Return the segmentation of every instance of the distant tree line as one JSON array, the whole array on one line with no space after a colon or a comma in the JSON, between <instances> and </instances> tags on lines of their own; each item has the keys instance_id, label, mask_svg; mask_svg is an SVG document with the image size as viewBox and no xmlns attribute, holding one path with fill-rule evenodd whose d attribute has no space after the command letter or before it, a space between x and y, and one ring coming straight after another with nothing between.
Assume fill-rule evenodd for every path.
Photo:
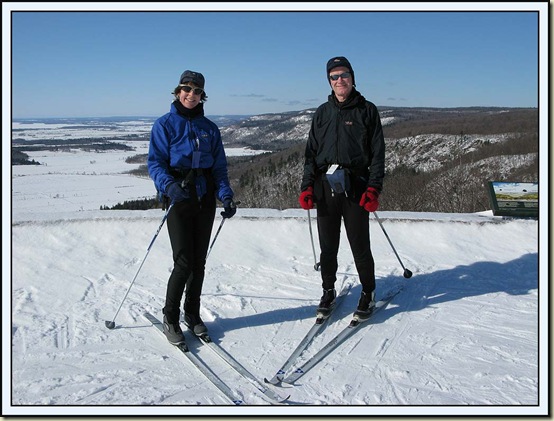
<instances>
[{"instance_id":1,"label":"distant tree line","mask_svg":"<svg viewBox=\"0 0 554 421\"><path fill-rule=\"evenodd\" d=\"M15 139L12 143L12 151L26 152L35 151L41 151L68 152L74 149L79 149L85 151L91 151L98 152L114 150L131 151L135 149L123 143L118 143L111 140L100 140L96 138L87 139L86 137L81 139L45 139L38 141L30 141L19 139Z\"/></svg>"},{"instance_id":2,"label":"distant tree line","mask_svg":"<svg viewBox=\"0 0 554 421\"><path fill-rule=\"evenodd\" d=\"M476 108L461 111L457 109L436 109L429 112L407 109L403 114L399 122L384 126L383 131L386 138L396 139L407 137L414 137L421 134L448 134L457 135L461 133L486 135L508 133L536 133L538 129L538 109L511 109L507 111L503 109Z\"/></svg>"},{"instance_id":3,"label":"distant tree line","mask_svg":"<svg viewBox=\"0 0 554 421\"><path fill-rule=\"evenodd\" d=\"M125 201L122 203L118 203L112 207L106 206L100 206L100 210L147 210L152 209L161 208L161 204L155 196L154 198L146 198L142 199Z\"/></svg>"},{"instance_id":4,"label":"distant tree line","mask_svg":"<svg viewBox=\"0 0 554 421\"><path fill-rule=\"evenodd\" d=\"M29 160L29 156L25 153L21 151L16 149L12 149L11 154L11 161L12 165L41 165L40 162L33 160L35 159Z\"/></svg>"}]
</instances>

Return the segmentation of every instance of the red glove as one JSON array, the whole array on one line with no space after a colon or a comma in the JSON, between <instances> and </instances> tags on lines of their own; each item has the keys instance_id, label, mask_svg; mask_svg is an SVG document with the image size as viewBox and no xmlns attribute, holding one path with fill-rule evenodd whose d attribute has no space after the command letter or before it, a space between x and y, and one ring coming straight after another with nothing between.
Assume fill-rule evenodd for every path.
<instances>
[{"instance_id":1,"label":"red glove","mask_svg":"<svg viewBox=\"0 0 554 421\"><path fill-rule=\"evenodd\" d=\"M376 189L372 187L368 187L366 191L362 195L359 204L361 206L368 212L373 212L377 210L379 205L378 199L379 193Z\"/></svg>"},{"instance_id":2,"label":"red glove","mask_svg":"<svg viewBox=\"0 0 554 421\"><path fill-rule=\"evenodd\" d=\"M313 209L314 205L313 188L312 186L309 186L306 190L302 191L299 197L299 202L301 207L305 210Z\"/></svg>"}]
</instances>

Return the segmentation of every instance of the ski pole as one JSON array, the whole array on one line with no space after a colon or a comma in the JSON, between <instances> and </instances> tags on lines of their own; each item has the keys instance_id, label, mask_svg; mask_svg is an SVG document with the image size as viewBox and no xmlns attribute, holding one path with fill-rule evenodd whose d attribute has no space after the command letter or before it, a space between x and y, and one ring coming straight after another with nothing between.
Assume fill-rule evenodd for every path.
<instances>
[{"instance_id":1,"label":"ski pole","mask_svg":"<svg viewBox=\"0 0 554 421\"><path fill-rule=\"evenodd\" d=\"M126 298L138 275L149 253L151 248L159 233L164 223L168 216L169 212L173 206L173 202L168 208L156 232L147 249L147 251L133 279L121 303L112 320L113 321L105 321L105 324L108 329L115 329L115 320Z\"/></svg>"},{"instance_id":2,"label":"ski pole","mask_svg":"<svg viewBox=\"0 0 554 421\"><path fill-rule=\"evenodd\" d=\"M401 265L404 270L403 276L406 278L410 278L412 276L412 272L404 267L404 266L390 239L378 216L376 212L373 212L374 215L376 219L384 233L396 256Z\"/></svg>"},{"instance_id":3,"label":"ski pole","mask_svg":"<svg viewBox=\"0 0 554 421\"><path fill-rule=\"evenodd\" d=\"M223 217L223 218L209 248L207 253L206 258L207 259L216 240L219 234L226 219L229 219L225 217ZM234 204L238 206L238 205L242 202L238 201ZM223 211L222 214L223 216Z\"/></svg>"},{"instance_id":4,"label":"ski pole","mask_svg":"<svg viewBox=\"0 0 554 421\"><path fill-rule=\"evenodd\" d=\"M310 215L310 211L308 208L307 212L308 214L309 228L311 241L314 259L314 268L317 272L318 271L320 266L320 262L317 262L316 254L315 249L312 231L311 219Z\"/></svg>"},{"instance_id":5,"label":"ski pole","mask_svg":"<svg viewBox=\"0 0 554 421\"><path fill-rule=\"evenodd\" d=\"M219 234L224 223L227 218L222 218L222 220L209 248L206 258L207 259Z\"/></svg>"}]
</instances>

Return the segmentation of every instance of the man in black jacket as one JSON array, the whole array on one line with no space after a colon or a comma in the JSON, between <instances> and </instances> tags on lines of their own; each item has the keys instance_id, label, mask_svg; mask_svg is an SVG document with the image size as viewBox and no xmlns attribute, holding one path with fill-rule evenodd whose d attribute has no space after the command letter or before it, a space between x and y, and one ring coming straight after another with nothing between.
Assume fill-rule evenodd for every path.
<instances>
[{"instance_id":1,"label":"man in black jacket","mask_svg":"<svg viewBox=\"0 0 554 421\"><path fill-rule=\"evenodd\" d=\"M343 221L362 287L362 292L354 317L360 320L368 319L375 306L375 267L370 247L369 228L369 213L378 210L378 197L382 190L385 164L385 147L381 122L376 106L364 98L355 88L354 72L350 63L345 57L334 57L327 62L326 72L332 91L327 102L321 105L314 114L305 151L305 161L299 201L302 208L308 210L317 205L317 224L321 251L320 260L323 292L317 312L320 317L328 317L336 299L335 281L338 264L337 257L339 246L341 225Z\"/></svg>"}]
</instances>

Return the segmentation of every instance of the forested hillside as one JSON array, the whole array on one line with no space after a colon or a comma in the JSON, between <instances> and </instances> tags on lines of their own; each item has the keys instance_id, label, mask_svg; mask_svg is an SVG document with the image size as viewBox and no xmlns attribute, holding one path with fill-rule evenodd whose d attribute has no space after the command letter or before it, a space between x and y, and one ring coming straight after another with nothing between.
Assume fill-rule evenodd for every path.
<instances>
[{"instance_id":1,"label":"forested hillside","mask_svg":"<svg viewBox=\"0 0 554 421\"><path fill-rule=\"evenodd\" d=\"M491 209L485 186L488 181L538 181L538 110L532 109L465 108L444 109L382 108L381 115L386 145L386 174L380 209L389 210L441 212L474 212ZM273 118L271 134L259 141L262 150L270 150L271 139L278 136L277 121L282 126L281 138L296 140L281 150L282 141L275 142L277 151L259 156L230 158L230 175L236 194L243 206L285 209L299 206L297 200L303 168L304 147L310 127L305 118L311 114L309 109L296 114L291 113ZM232 128L233 138L223 140L229 145L248 144L261 129L250 122L241 128L238 124ZM270 121L270 117L258 116L255 121L261 123ZM298 122L297 126L291 125L293 117Z\"/></svg>"},{"instance_id":2,"label":"forested hillside","mask_svg":"<svg viewBox=\"0 0 554 421\"><path fill-rule=\"evenodd\" d=\"M382 107L380 111L386 146L386 173L383 192L380 198L380 210L438 212L476 212L491 209L486 187L487 181L506 181L537 182L539 173L538 160L539 147L538 130L538 110L518 108L400 108ZM299 207L297 200L303 171L304 150L314 109L301 111L253 116L221 129L225 147L245 147L266 152L253 156L229 157L229 173L233 189L242 207L285 209ZM134 174L148 176L144 165ZM146 157L141 155L140 160L146 161Z\"/></svg>"}]
</instances>

